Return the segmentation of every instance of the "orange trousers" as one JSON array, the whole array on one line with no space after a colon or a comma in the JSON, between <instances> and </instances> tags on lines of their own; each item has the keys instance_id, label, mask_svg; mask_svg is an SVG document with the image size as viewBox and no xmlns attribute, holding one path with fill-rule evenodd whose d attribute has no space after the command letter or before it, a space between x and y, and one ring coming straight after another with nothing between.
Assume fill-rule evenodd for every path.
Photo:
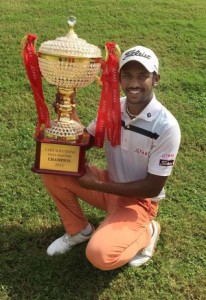
<instances>
[{"instance_id":1,"label":"orange trousers","mask_svg":"<svg viewBox=\"0 0 206 300\"><path fill-rule=\"evenodd\" d=\"M41 176L48 192L55 202L66 232L71 235L78 233L86 227L89 222L87 218L84 214L77 198L78 197L89 204L102 210L106 211L106 217L94 232L86 247L86 255L89 261L96 267L102 270L111 270L122 266L129 262L137 253L148 245L151 237L149 226L150 221L156 216L158 209L158 203L153 202L149 199L139 200L136 198L131 198L85 189L80 186L76 177L69 176L49 175L45 174ZM106 182L111 181L106 170L101 170L93 166L89 168L100 180Z\"/></svg>"}]
</instances>

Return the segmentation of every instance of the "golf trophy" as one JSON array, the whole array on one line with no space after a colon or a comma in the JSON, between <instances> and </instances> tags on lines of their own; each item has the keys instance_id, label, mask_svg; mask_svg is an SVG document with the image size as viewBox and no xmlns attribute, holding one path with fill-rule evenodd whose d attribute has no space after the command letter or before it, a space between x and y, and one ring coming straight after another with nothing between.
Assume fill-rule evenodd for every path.
<instances>
[{"instance_id":1,"label":"golf trophy","mask_svg":"<svg viewBox=\"0 0 206 300\"><path fill-rule=\"evenodd\" d=\"M22 43L22 47L24 62L28 77L33 91L38 117L38 123L35 135L36 145L36 152L35 163L32 170L37 173L41 173L65 175L80 176L84 174L85 170L85 154L89 144L90 137L79 119L75 109L75 98L78 88L86 87L97 79L101 66L101 51L97 46L89 44L84 40L78 37L73 28L76 22L76 17L70 17L68 22L70 29L66 36L51 40L42 43L36 54L34 44L37 37L29 33ZM50 120L48 109L45 103L43 94L41 77L57 88L56 100L53 104L58 117L54 120Z\"/></svg>"}]
</instances>

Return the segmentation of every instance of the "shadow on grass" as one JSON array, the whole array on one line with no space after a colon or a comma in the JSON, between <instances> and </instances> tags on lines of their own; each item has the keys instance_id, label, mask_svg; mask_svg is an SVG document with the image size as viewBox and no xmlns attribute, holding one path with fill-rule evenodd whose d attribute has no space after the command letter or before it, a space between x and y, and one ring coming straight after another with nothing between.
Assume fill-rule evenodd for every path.
<instances>
[{"instance_id":1,"label":"shadow on grass","mask_svg":"<svg viewBox=\"0 0 206 300\"><path fill-rule=\"evenodd\" d=\"M110 272L101 271L93 267L88 261L85 256L85 250L86 244L78 245L65 255L53 257L48 257L46 253L46 249L49 244L62 233L62 228L58 227L54 227L50 229L41 228L38 232L36 230L29 231L22 226L13 226L8 227L2 227L1 232L1 254L0 261L1 269L0 278L1 284L9 299L81 299L97 300L104 290L108 288L110 284L118 274L120 270L108 271Z\"/></svg>"}]
</instances>

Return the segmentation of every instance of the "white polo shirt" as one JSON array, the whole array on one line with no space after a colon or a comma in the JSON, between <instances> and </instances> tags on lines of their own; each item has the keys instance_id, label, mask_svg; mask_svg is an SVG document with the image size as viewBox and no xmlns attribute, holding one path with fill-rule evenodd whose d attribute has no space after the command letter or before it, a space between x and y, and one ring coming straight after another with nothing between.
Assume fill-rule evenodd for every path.
<instances>
[{"instance_id":1,"label":"white polo shirt","mask_svg":"<svg viewBox=\"0 0 206 300\"><path fill-rule=\"evenodd\" d=\"M121 97L121 116L122 120L121 135L121 146L112 147L109 141L105 139L106 156L109 175L113 182L127 182L140 180L146 178L148 172L149 173L161 176L170 176L176 157L179 148L181 135L179 125L175 117L154 97L140 114L135 118L131 120L126 111L126 97ZM93 121L88 127L87 129L90 134L94 136L95 132L96 121ZM165 196L164 189L157 198L152 199L154 200L159 200Z\"/></svg>"}]
</instances>

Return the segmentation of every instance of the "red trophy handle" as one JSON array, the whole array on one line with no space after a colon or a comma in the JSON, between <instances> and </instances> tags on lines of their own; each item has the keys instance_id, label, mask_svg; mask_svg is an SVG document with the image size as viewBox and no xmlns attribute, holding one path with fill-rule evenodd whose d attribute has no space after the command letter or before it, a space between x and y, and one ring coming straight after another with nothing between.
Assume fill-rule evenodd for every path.
<instances>
[{"instance_id":1,"label":"red trophy handle","mask_svg":"<svg viewBox=\"0 0 206 300\"><path fill-rule=\"evenodd\" d=\"M118 71L119 67L119 61L118 56L120 52L119 46L112 42L108 42L105 46L106 52L106 56L105 61L102 62L102 77L101 75L102 89L98 112L96 130L95 137L95 141L94 143L96 147L103 147L104 139L106 133L108 139L111 143L113 147L120 144L121 122L120 98L119 77Z\"/></svg>"},{"instance_id":2,"label":"red trophy handle","mask_svg":"<svg viewBox=\"0 0 206 300\"><path fill-rule=\"evenodd\" d=\"M44 96L42 87L42 83L41 74L39 66L37 54L36 55L34 44L37 38L37 36L33 34L28 34L22 41L22 48L24 63L29 81L33 92L37 111L38 117L38 122L35 134L35 136L38 136L42 128L42 125L46 128L50 127L50 123L49 112L44 100Z\"/></svg>"}]
</instances>

